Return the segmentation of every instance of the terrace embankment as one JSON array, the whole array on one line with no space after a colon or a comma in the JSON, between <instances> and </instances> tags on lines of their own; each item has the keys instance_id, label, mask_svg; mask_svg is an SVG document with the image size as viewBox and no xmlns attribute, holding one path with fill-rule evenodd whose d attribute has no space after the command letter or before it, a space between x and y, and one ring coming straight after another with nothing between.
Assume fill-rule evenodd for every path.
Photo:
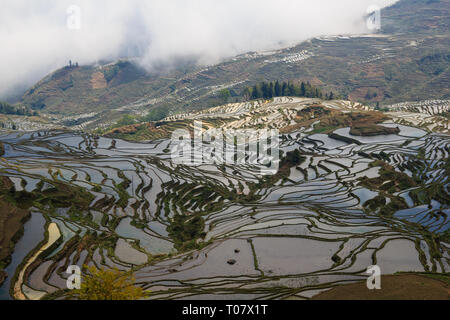
<instances>
[{"instance_id":1,"label":"terrace embankment","mask_svg":"<svg viewBox=\"0 0 450 320\"><path fill-rule=\"evenodd\" d=\"M15 243L20 237L23 230L23 220L29 216L29 211L27 210L18 208L11 204L0 199L0 261L4 263L9 260L9 256L13 250L13 246L9 245L12 243Z\"/></svg>"},{"instance_id":2,"label":"terrace embankment","mask_svg":"<svg viewBox=\"0 0 450 320\"><path fill-rule=\"evenodd\" d=\"M4 281L7 275L1 270L9 264L11 254L14 248L14 244L19 240L23 233L23 225L25 221L30 215L29 210L23 209L11 202L7 200L8 196L7 192L13 187L13 185L10 179L6 177L1 177L0 180L0 285Z\"/></svg>"},{"instance_id":3,"label":"terrace embankment","mask_svg":"<svg viewBox=\"0 0 450 320\"><path fill-rule=\"evenodd\" d=\"M6 272L2 271L0 271L0 285L3 283L7 276Z\"/></svg>"},{"instance_id":4,"label":"terrace embankment","mask_svg":"<svg viewBox=\"0 0 450 320\"><path fill-rule=\"evenodd\" d=\"M35 253L31 257L26 263L25 265L18 274L16 282L14 286L14 298L20 300L26 300L27 298L23 292L22 285L24 282L25 273L28 267L43 253L50 248L60 239L61 235L58 227L56 223L51 223L48 228L48 238L46 243Z\"/></svg>"},{"instance_id":5,"label":"terrace embankment","mask_svg":"<svg viewBox=\"0 0 450 320\"><path fill-rule=\"evenodd\" d=\"M24 223L31 217L30 208L33 206L39 208L46 206L73 207L81 211L87 208L93 199L92 195L80 187L72 186L60 182L55 184L56 187L42 191L37 189L31 192L21 191L17 191L16 187L9 177L0 177L0 283L2 283L7 275L2 270L11 263L11 255L14 250L15 245L20 239L24 232ZM45 184L41 180L40 189Z\"/></svg>"},{"instance_id":6,"label":"terrace embankment","mask_svg":"<svg viewBox=\"0 0 450 320\"><path fill-rule=\"evenodd\" d=\"M360 136L372 136L383 135L396 134L400 133L400 129L395 127L395 128L386 127L378 125L369 124L367 125L355 125L351 128L350 133L351 135Z\"/></svg>"}]
</instances>

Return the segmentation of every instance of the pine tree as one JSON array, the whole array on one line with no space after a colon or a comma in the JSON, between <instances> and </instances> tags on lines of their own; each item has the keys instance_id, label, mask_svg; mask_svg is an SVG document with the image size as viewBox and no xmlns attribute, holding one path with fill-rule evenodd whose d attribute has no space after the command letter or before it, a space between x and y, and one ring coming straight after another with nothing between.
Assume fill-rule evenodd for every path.
<instances>
[{"instance_id":1,"label":"pine tree","mask_svg":"<svg viewBox=\"0 0 450 320\"><path fill-rule=\"evenodd\" d=\"M288 95L291 96L295 96L295 89L294 84L290 83L288 86Z\"/></svg>"},{"instance_id":2,"label":"pine tree","mask_svg":"<svg viewBox=\"0 0 450 320\"><path fill-rule=\"evenodd\" d=\"M288 86L286 82L283 82L282 89L282 96L286 96L288 95L288 91L287 90Z\"/></svg>"},{"instance_id":3,"label":"pine tree","mask_svg":"<svg viewBox=\"0 0 450 320\"><path fill-rule=\"evenodd\" d=\"M305 84L304 82L301 83L300 96L304 97L306 95L306 91Z\"/></svg>"},{"instance_id":4,"label":"pine tree","mask_svg":"<svg viewBox=\"0 0 450 320\"><path fill-rule=\"evenodd\" d=\"M251 89L250 87L246 87L243 91L241 95L244 99L244 100L248 100L252 98L252 94Z\"/></svg>"},{"instance_id":5,"label":"pine tree","mask_svg":"<svg viewBox=\"0 0 450 320\"><path fill-rule=\"evenodd\" d=\"M282 94L282 89L280 84L278 80L275 83L274 92L276 97L280 97Z\"/></svg>"},{"instance_id":6,"label":"pine tree","mask_svg":"<svg viewBox=\"0 0 450 320\"><path fill-rule=\"evenodd\" d=\"M331 100L336 98L333 92L328 93L324 95L320 88L316 87L312 85L308 82L303 82L299 85L292 82L284 82L281 84L278 80L274 82L261 82L253 86L252 88L248 87L244 89L241 95L246 99L258 99L262 98L266 99L270 99L274 97L287 96L305 97L312 98L320 98L322 99L325 95L325 98Z\"/></svg>"},{"instance_id":7,"label":"pine tree","mask_svg":"<svg viewBox=\"0 0 450 320\"><path fill-rule=\"evenodd\" d=\"M264 99L268 99L270 95L269 92L269 87L267 83L266 82L262 82L261 85L262 94Z\"/></svg>"},{"instance_id":8,"label":"pine tree","mask_svg":"<svg viewBox=\"0 0 450 320\"><path fill-rule=\"evenodd\" d=\"M334 95L332 91L331 91L329 96L329 100L334 100Z\"/></svg>"},{"instance_id":9,"label":"pine tree","mask_svg":"<svg viewBox=\"0 0 450 320\"><path fill-rule=\"evenodd\" d=\"M259 93L259 91L257 85L254 85L252 89L252 99L258 99L260 98Z\"/></svg>"}]
</instances>

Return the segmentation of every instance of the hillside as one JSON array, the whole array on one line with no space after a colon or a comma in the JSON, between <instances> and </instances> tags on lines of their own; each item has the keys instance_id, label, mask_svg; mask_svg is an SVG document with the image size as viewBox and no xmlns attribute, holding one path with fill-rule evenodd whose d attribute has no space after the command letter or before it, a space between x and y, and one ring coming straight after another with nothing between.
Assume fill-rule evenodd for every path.
<instances>
[{"instance_id":1,"label":"hillside","mask_svg":"<svg viewBox=\"0 0 450 320\"><path fill-rule=\"evenodd\" d=\"M221 90L228 88L232 94L228 102L242 101L241 93L243 89L260 81L308 81L326 91L333 91L350 100L372 104L386 105L406 101L417 101L431 99L448 99L450 95L450 36L448 32L448 18L450 14L450 0L401 0L392 7L384 9L382 15L382 31L376 35L323 37L309 40L291 48L271 52L247 53L210 67L197 67L187 62L173 69L147 73L128 60L102 66L65 67L52 73L26 92L21 101L24 105L45 114L51 114L59 124L71 126L83 124L87 129L108 125L121 117L123 113L145 113L154 108L163 107L178 112L200 109L222 104Z\"/></svg>"}]
</instances>

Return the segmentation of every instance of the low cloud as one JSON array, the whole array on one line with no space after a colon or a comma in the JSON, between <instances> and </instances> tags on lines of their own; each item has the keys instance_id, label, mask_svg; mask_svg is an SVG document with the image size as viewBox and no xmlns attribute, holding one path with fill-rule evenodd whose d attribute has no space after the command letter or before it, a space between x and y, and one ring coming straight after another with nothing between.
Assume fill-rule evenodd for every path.
<instances>
[{"instance_id":1,"label":"low cloud","mask_svg":"<svg viewBox=\"0 0 450 320\"><path fill-rule=\"evenodd\" d=\"M195 58L199 63L210 64L240 53L277 48L296 43L318 35L367 33L364 16L369 5L387 6L397 0L320 0L316 1L302 0L173 0L167 1L121 0L117 1L99 0L2 0L0 15L0 37L1 41L0 60L0 101L27 88L50 72L67 64L70 59L81 64L91 64L103 60L111 60L123 57L137 56L142 66L149 70L162 63L169 64L179 58ZM67 11L72 4L80 8L80 29L76 29L77 11Z\"/></svg>"}]
</instances>

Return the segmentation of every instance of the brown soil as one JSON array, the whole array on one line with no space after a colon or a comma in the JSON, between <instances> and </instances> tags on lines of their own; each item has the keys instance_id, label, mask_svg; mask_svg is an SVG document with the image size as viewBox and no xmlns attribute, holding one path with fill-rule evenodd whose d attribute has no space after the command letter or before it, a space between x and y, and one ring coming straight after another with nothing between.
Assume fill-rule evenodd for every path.
<instances>
[{"instance_id":1,"label":"brown soil","mask_svg":"<svg viewBox=\"0 0 450 320\"><path fill-rule=\"evenodd\" d=\"M18 208L11 203L4 200L5 196L0 196L0 261L8 257L11 253L13 249L11 244L18 239L13 239L23 227L23 220L30 214L28 210ZM0 185L2 190L8 190L12 187L12 183L9 179L5 177L1 177Z\"/></svg>"},{"instance_id":2,"label":"brown soil","mask_svg":"<svg viewBox=\"0 0 450 320\"><path fill-rule=\"evenodd\" d=\"M318 78L316 77L312 77L314 78L303 79L298 82L301 82L302 81L306 83L307 82L309 82L311 85L316 86L321 86L325 84Z\"/></svg>"},{"instance_id":3,"label":"brown soil","mask_svg":"<svg viewBox=\"0 0 450 320\"><path fill-rule=\"evenodd\" d=\"M91 79L92 89L103 89L107 87L107 83L103 73L101 72L97 72L93 74Z\"/></svg>"},{"instance_id":4,"label":"brown soil","mask_svg":"<svg viewBox=\"0 0 450 320\"><path fill-rule=\"evenodd\" d=\"M4 259L10 255L11 251L11 246L12 240L16 234L23 226L22 220L28 215L29 215L29 211L24 209L20 209L5 201L0 198L0 261Z\"/></svg>"},{"instance_id":5,"label":"brown soil","mask_svg":"<svg viewBox=\"0 0 450 320\"><path fill-rule=\"evenodd\" d=\"M377 97L371 97L368 101L374 102L378 102L383 101L384 96L384 92L380 89L375 87L361 87L354 90L348 95L348 99L352 101L364 101L368 100L366 96L368 95L369 90L377 93ZM369 76L366 77L369 78Z\"/></svg>"},{"instance_id":6,"label":"brown soil","mask_svg":"<svg viewBox=\"0 0 450 320\"><path fill-rule=\"evenodd\" d=\"M370 136L383 135L396 134L400 133L400 129L396 127L393 128L370 124L366 125L361 125L361 124L357 126L353 126L350 131L351 136L352 135L359 136Z\"/></svg>"},{"instance_id":7,"label":"brown soil","mask_svg":"<svg viewBox=\"0 0 450 320\"><path fill-rule=\"evenodd\" d=\"M390 118L380 112L370 111L344 113L340 111L332 110L320 105L310 105L312 106L300 110L297 114L296 120L297 124L282 129L282 133L286 133L301 126L306 127L310 126L315 121L320 120L320 122L314 129L319 130L324 129L321 133L333 132L336 128L349 127L351 128L351 134L366 136L384 134L389 134L398 133L400 129L394 128L389 128L377 125L377 124L389 119Z\"/></svg>"},{"instance_id":8,"label":"brown soil","mask_svg":"<svg viewBox=\"0 0 450 320\"><path fill-rule=\"evenodd\" d=\"M449 284L443 280L438 280L427 276L410 274L404 275L394 275L382 276L381 281L381 290L369 290L366 285L366 281L336 287L328 291L323 292L313 297L313 300L450 300L450 291Z\"/></svg>"},{"instance_id":9,"label":"brown soil","mask_svg":"<svg viewBox=\"0 0 450 320\"><path fill-rule=\"evenodd\" d=\"M6 272L2 271L0 271L0 286L1 286L7 277L7 276Z\"/></svg>"}]
</instances>

